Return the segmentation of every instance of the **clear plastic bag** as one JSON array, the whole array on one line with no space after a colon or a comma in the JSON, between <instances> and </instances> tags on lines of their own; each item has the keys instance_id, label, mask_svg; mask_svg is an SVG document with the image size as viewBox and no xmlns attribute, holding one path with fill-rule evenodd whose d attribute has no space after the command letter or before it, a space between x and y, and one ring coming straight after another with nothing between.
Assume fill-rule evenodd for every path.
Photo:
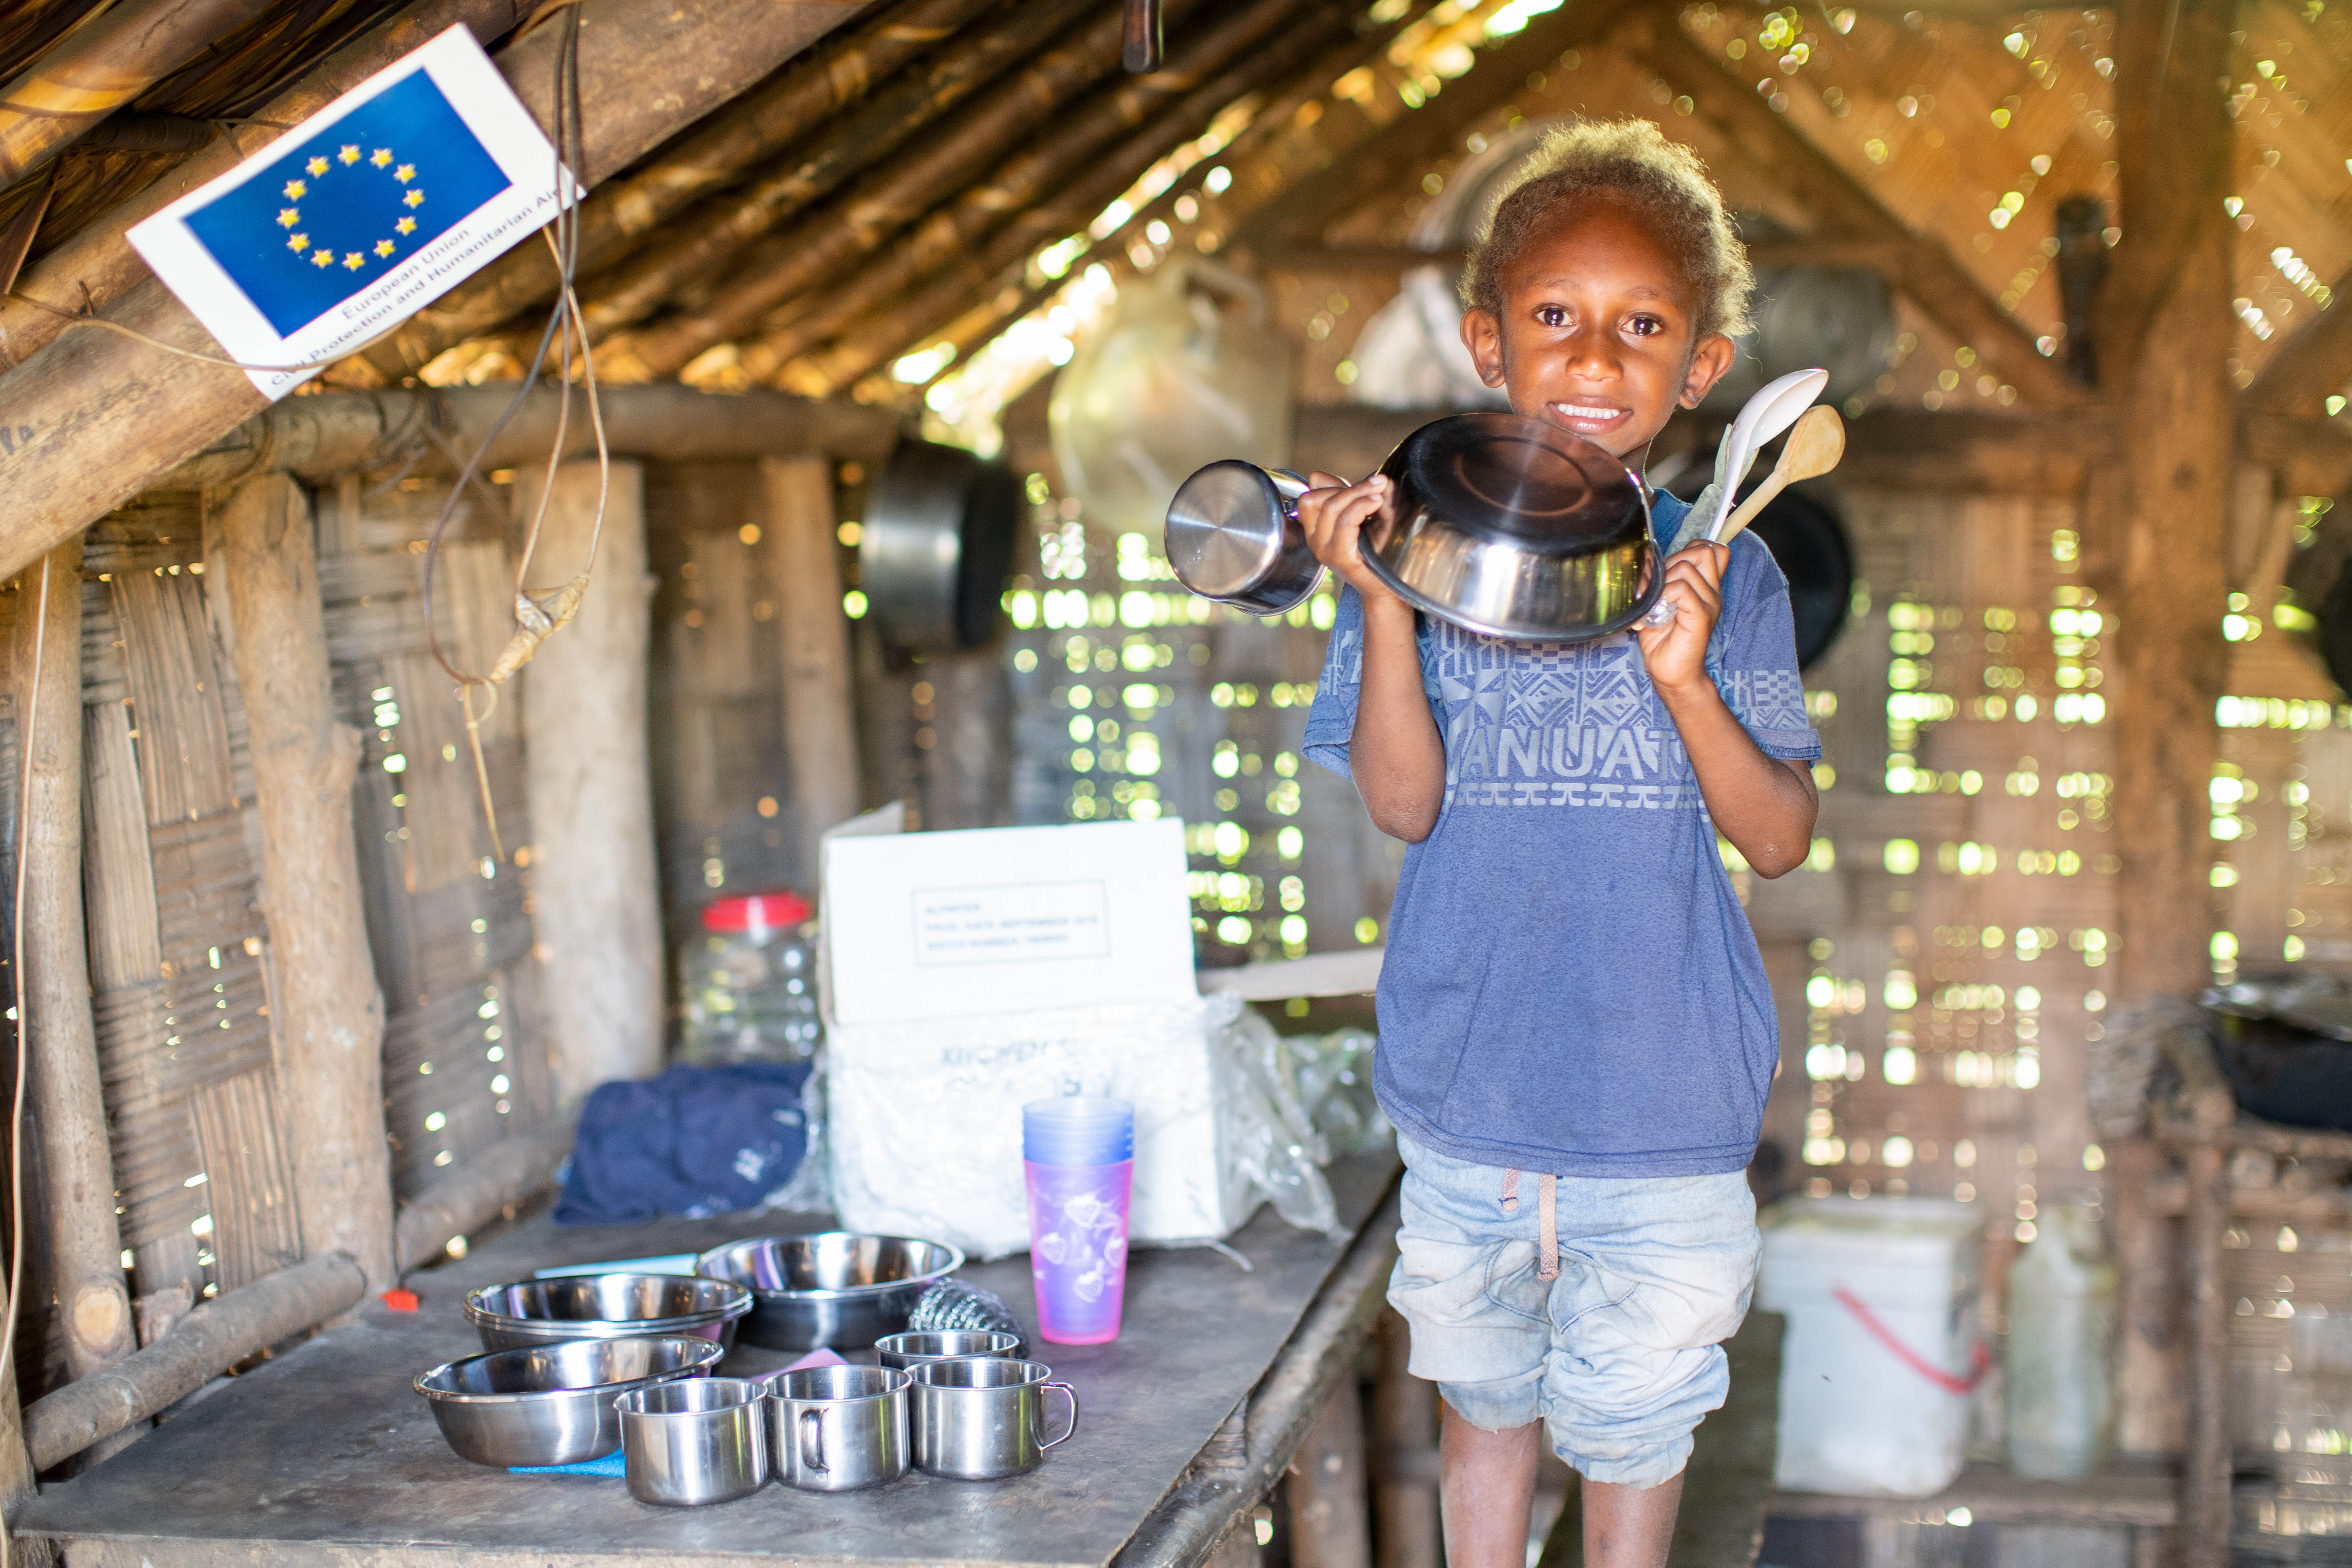
<instances>
[{"instance_id":1,"label":"clear plastic bag","mask_svg":"<svg viewBox=\"0 0 2352 1568\"><path fill-rule=\"evenodd\" d=\"M1216 1044L1223 1058L1220 1112L1225 1123L1222 1141L1228 1159L1292 1226L1331 1234L1339 1232L1335 1199L1319 1166L1330 1158L1326 1142L1316 1131L1299 1093L1297 1068L1282 1038L1261 1015L1230 996L1212 999L1231 1005L1234 1013L1218 1027Z\"/></svg>"},{"instance_id":2,"label":"clear plastic bag","mask_svg":"<svg viewBox=\"0 0 2352 1568\"><path fill-rule=\"evenodd\" d=\"M830 1213L835 1206L827 1135L826 1067L822 1046L816 1049L812 1073L800 1089L806 1145L803 1159L783 1185L766 1195L761 1207L807 1213Z\"/></svg>"},{"instance_id":3,"label":"clear plastic bag","mask_svg":"<svg viewBox=\"0 0 2352 1568\"><path fill-rule=\"evenodd\" d=\"M1157 538L1176 488L1192 473L1210 462L1236 458L1276 468L1288 463L1296 375L1289 342L1272 328L1265 292L1256 282L1213 262L1179 258L1150 278L1124 284L1117 302L1057 377L1047 412L1053 448L1067 485L1096 524L1108 531L1137 531Z\"/></svg>"}]
</instances>

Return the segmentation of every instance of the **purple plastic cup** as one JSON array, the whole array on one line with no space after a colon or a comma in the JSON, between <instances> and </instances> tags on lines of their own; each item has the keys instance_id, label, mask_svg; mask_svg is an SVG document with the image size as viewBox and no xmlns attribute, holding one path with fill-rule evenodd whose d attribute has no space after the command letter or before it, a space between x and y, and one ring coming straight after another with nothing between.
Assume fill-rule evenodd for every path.
<instances>
[{"instance_id":1,"label":"purple plastic cup","mask_svg":"<svg viewBox=\"0 0 2352 1568\"><path fill-rule=\"evenodd\" d=\"M1032 1239L1031 1260L1040 1339L1055 1343L1094 1344L1116 1340L1120 1326L1132 1184L1132 1106L1116 1100L1074 1097L1024 1105L1024 1165Z\"/></svg>"}]
</instances>

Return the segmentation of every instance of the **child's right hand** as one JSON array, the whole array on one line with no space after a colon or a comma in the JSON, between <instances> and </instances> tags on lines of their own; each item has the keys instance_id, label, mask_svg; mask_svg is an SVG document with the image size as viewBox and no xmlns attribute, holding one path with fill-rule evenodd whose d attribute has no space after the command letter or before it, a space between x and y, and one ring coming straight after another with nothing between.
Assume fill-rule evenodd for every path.
<instances>
[{"instance_id":1,"label":"child's right hand","mask_svg":"<svg viewBox=\"0 0 2352 1568\"><path fill-rule=\"evenodd\" d=\"M1385 584L1365 565L1358 545L1362 526L1392 500L1392 484L1385 476L1377 474L1353 486L1328 473L1315 472L1308 477L1312 487L1297 502L1297 513L1310 548L1318 560L1367 600L1393 596Z\"/></svg>"}]
</instances>

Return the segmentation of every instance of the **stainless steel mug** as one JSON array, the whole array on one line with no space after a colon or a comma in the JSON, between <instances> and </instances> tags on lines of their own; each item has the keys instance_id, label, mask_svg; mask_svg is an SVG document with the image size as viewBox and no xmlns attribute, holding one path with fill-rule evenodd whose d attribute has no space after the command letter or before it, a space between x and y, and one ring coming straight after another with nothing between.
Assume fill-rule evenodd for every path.
<instances>
[{"instance_id":1,"label":"stainless steel mug","mask_svg":"<svg viewBox=\"0 0 2352 1568\"><path fill-rule=\"evenodd\" d=\"M921 1363L973 1356L992 1357L1019 1357L1024 1346L1020 1334L1003 1331L947 1331L897 1333L876 1341L875 1348L882 1366L906 1371Z\"/></svg>"},{"instance_id":2,"label":"stainless steel mug","mask_svg":"<svg viewBox=\"0 0 2352 1568\"><path fill-rule=\"evenodd\" d=\"M996 1358L970 1358L920 1363L908 1372L916 1411L916 1466L929 1472L955 1479L992 1479L1025 1473L1040 1465L1045 1451L1074 1436L1078 1424L1078 1398L1069 1384L1052 1380L1052 1369L1039 1363ZM1045 1438L1045 1394L1058 1390L1069 1403L1067 1427L1058 1437Z\"/></svg>"},{"instance_id":3,"label":"stainless steel mug","mask_svg":"<svg viewBox=\"0 0 2352 1568\"><path fill-rule=\"evenodd\" d=\"M638 1502L662 1506L690 1506L728 1501L751 1494L764 1483L769 1474L765 1405L761 1385L740 1378L702 1378L652 1386L625 1394L617 1399L626 1485Z\"/></svg>"},{"instance_id":4,"label":"stainless steel mug","mask_svg":"<svg viewBox=\"0 0 2352 1568\"><path fill-rule=\"evenodd\" d=\"M1279 615L1305 602L1320 582L1324 569L1313 553L1296 514L1297 502L1309 488L1307 479L1286 469L1266 469L1244 461L1230 459L1209 464L1184 481L1171 500L1166 521L1165 549L1175 576L1192 592L1261 616Z\"/></svg>"},{"instance_id":5,"label":"stainless steel mug","mask_svg":"<svg viewBox=\"0 0 2352 1568\"><path fill-rule=\"evenodd\" d=\"M793 1488L821 1492L845 1491L885 1483L906 1474L910 1454L907 1373L889 1367L844 1364L781 1373L765 1380L772 1418L771 1443L778 1479Z\"/></svg>"}]
</instances>

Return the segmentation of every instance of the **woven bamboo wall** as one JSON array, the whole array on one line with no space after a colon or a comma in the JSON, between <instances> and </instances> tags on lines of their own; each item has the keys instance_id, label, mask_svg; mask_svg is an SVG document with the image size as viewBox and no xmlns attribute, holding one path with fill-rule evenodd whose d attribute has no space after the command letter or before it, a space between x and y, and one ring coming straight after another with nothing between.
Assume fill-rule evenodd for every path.
<instances>
[{"instance_id":1,"label":"woven bamboo wall","mask_svg":"<svg viewBox=\"0 0 2352 1568\"><path fill-rule=\"evenodd\" d=\"M649 466L646 484L648 563L655 575L651 733L666 925L673 932L690 929L698 910L718 897L785 887L814 890L816 867L800 863L790 809L793 796L784 734L773 540L767 539L758 464L747 461Z\"/></svg>"},{"instance_id":2,"label":"woven bamboo wall","mask_svg":"<svg viewBox=\"0 0 2352 1568\"><path fill-rule=\"evenodd\" d=\"M370 931L385 1005L384 1091L396 1192L404 1195L550 1114L552 1107L528 904L528 843L519 695L506 690L481 727L483 755L509 863L495 858L454 682L434 659L425 637L421 593L425 540L449 494L446 482L394 476L348 479L316 497L321 591L338 710L366 739L353 805ZM445 655L461 670L487 671L510 627L507 488L480 483L459 503L436 568L436 609Z\"/></svg>"}]
</instances>

